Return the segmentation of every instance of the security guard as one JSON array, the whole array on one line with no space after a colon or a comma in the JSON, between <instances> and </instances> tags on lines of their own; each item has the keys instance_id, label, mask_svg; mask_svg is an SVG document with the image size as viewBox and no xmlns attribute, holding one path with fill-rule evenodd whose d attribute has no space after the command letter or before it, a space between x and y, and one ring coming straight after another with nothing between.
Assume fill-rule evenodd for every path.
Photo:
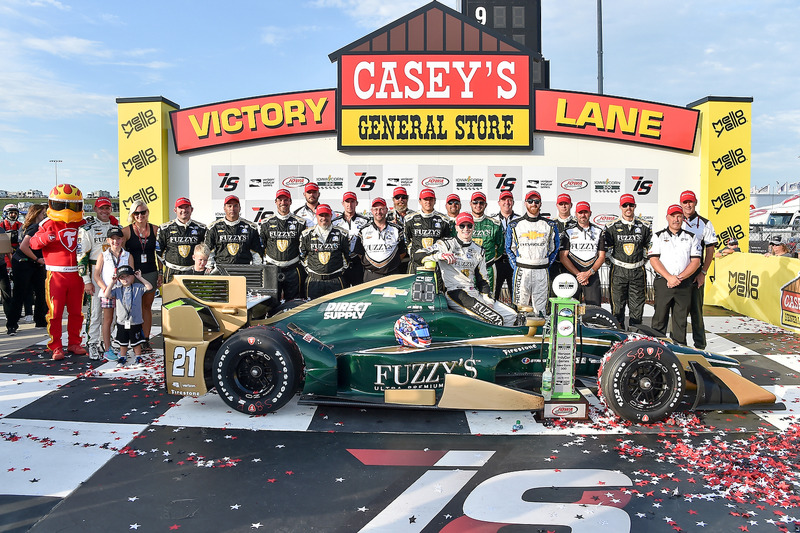
<instances>
[{"instance_id":1,"label":"security guard","mask_svg":"<svg viewBox=\"0 0 800 533\"><path fill-rule=\"evenodd\" d=\"M668 227L654 234L648 254L649 261L657 275L654 281L655 299L655 311L652 321L652 327L665 335L671 309L672 315L671 336L674 342L686 345L686 336L687 318L690 307L693 275L700 266L701 250L700 238L681 227L684 219L683 211L680 205L672 204L667 211Z\"/></svg>"},{"instance_id":2,"label":"security guard","mask_svg":"<svg viewBox=\"0 0 800 533\"><path fill-rule=\"evenodd\" d=\"M264 220L260 227L259 233L265 252L264 256L265 262L279 267L281 275L278 284L278 299L290 300L301 297L301 288L305 273L300 262L300 241L302 233L306 228L306 220L290 212L292 200L290 192L286 189L279 189L276 193L275 201L277 212Z\"/></svg>"},{"instance_id":3,"label":"security guard","mask_svg":"<svg viewBox=\"0 0 800 533\"><path fill-rule=\"evenodd\" d=\"M175 275L184 275L193 273L194 261L192 257L196 245L204 242L206 234L206 226L191 219L193 208L189 198L181 197L176 200L174 207L176 219L161 225L157 231L156 252L164 266L163 273L164 284L170 282Z\"/></svg>"},{"instance_id":4,"label":"security guard","mask_svg":"<svg viewBox=\"0 0 800 533\"><path fill-rule=\"evenodd\" d=\"M348 263L347 257L349 253L349 237L344 231L331 225L332 211L328 204L318 204L316 211L316 225L303 231L300 244L300 257L308 275L306 282L306 294L308 298L314 299L344 288L343 274L347 267Z\"/></svg>"},{"instance_id":5,"label":"security guard","mask_svg":"<svg viewBox=\"0 0 800 533\"><path fill-rule=\"evenodd\" d=\"M636 202L633 194L623 194L620 198L621 216L607 225L604 231L604 239L611 265L610 282L612 313L623 328L625 324L625 306L629 308L629 325L641 325L646 293L646 281L645 262L653 231L648 223L635 215Z\"/></svg>"},{"instance_id":6,"label":"security guard","mask_svg":"<svg viewBox=\"0 0 800 533\"><path fill-rule=\"evenodd\" d=\"M573 223L567 223L561 236L560 257L564 270L574 275L578 282L578 291L574 297L579 300L582 293L585 304L597 306L601 305L601 285L598 270L605 261L606 251L602 228L590 222L591 208L588 202L582 201L577 203L576 208L577 220Z\"/></svg>"},{"instance_id":7,"label":"security guard","mask_svg":"<svg viewBox=\"0 0 800 533\"><path fill-rule=\"evenodd\" d=\"M450 236L450 225L446 216L433 210L436 199L434 191L429 188L424 188L420 193L419 198L421 210L406 217L404 230L406 244L408 248L408 254L411 258L409 266L409 273L414 273L420 264L415 261L415 254L418 250L432 246L435 241Z\"/></svg>"},{"instance_id":8,"label":"security guard","mask_svg":"<svg viewBox=\"0 0 800 533\"><path fill-rule=\"evenodd\" d=\"M210 264L262 264L263 248L261 244L258 232L258 228L253 222L240 218L240 202L238 196L230 195L225 198L224 205L225 216L215 221L208 227L205 243L211 251Z\"/></svg>"}]
</instances>

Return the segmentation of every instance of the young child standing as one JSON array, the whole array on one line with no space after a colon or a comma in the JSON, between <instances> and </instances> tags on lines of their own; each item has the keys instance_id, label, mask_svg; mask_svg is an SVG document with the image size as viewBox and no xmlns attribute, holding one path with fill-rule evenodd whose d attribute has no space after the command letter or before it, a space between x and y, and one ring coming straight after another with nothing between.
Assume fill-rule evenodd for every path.
<instances>
[{"instance_id":1,"label":"young child standing","mask_svg":"<svg viewBox=\"0 0 800 533\"><path fill-rule=\"evenodd\" d=\"M143 278L140 271L134 272L133 267L126 265L120 265L112 281L119 281L120 286L115 287L113 283L106 286L103 296L109 298L113 297L116 301L117 342L120 344L119 363L125 365L128 347L132 347L136 356L140 356L142 352L142 345L145 341L143 330L142 299L145 292L152 289L152 284ZM137 279L141 283L134 283Z\"/></svg>"},{"instance_id":2,"label":"young child standing","mask_svg":"<svg viewBox=\"0 0 800 533\"><path fill-rule=\"evenodd\" d=\"M193 275L206 275L207 265L210 253L208 246L203 243L200 243L195 246L192 258L194 261L193 271L189 272Z\"/></svg>"},{"instance_id":3,"label":"young child standing","mask_svg":"<svg viewBox=\"0 0 800 533\"><path fill-rule=\"evenodd\" d=\"M118 267L124 265L133 266L133 260L129 252L122 248L125 241L121 227L111 227L107 233L108 248L98 257L93 276L102 295L108 285L118 285L112 281ZM116 360L117 356L111 347L111 331L114 320L115 301L101 296L101 307L103 311L102 336L105 348L103 355L107 360Z\"/></svg>"}]
</instances>

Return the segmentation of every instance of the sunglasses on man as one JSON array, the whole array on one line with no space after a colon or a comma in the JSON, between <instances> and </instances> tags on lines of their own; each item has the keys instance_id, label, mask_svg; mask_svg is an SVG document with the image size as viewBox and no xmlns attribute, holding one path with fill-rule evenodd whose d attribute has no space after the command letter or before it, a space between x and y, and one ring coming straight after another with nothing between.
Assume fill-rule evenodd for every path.
<instances>
[{"instance_id":1,"label":"sunglasses on man","mask_svg":"<svg viewBox=\"0 0 800 533\"><path fill-rule=\"evenodd\" d=\"M539 205L541 202L541 200L539 199L531 198L526 200L526 202L529 204Z\"/></svg>"},{"instance_id":2,"label":"sunglasses on man","mask_svg":"<svg viewBox=\"0 0 800 533\"><path fill-rule=\"evenodd\" d=\"M474 225L473 224L465 223L461 223L463 224L459 224L459 228L463 230L465 230L469 229L469 230L473 229Z\"/></svg>"}]
</instances>

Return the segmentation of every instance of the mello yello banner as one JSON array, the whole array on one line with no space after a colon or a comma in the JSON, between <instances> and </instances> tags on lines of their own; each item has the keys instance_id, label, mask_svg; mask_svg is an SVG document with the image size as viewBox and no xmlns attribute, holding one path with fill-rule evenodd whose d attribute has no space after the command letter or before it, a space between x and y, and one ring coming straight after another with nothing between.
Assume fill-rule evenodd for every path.
<instances>
[{"instance_id":1,"label":"mello yello banner","mask_svg":"<svg viewBox=\"0 0 800 533\"><path fill-rule=\"evenodd\" d=\"M757 254L743 253L735 253L715 260L713 280L706 289L705 300L706 305L717 305L795 332L800 332L800 259L784 257L765 257Z\"/></svg>"}]
</instances>

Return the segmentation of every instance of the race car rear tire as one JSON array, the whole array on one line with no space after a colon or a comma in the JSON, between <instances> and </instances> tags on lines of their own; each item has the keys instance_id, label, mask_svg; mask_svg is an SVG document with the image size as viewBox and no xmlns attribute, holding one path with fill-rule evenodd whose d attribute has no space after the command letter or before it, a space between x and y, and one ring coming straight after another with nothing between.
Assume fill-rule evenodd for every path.
<instances>
[{"instance_id":1,"label":"race car rear tire","mask_svg":"<svg viewBox=\"0 0 800 533\"><path fill-rule=\"evenodd\" d=\"M581 322L584 326L601 329L611 329L620 330L621 328L620 324L611 312L599 306L586 305L585 313L581 317Z\"/></svg>"},{"instance_id":2,"label":"race car rear tire","mask_svg":"<svg viewBox=\"0 0 800 533\"><path fill-rule=\"evenodd\" d=\"M215 356L212 372L212 378L217 391L227 405L238 411L253 415L264 414L278 410L297 392L301 379L302 363L296 348L279 330L266 326L258 326L239 331L225 341Z\"/></svg>"},{"instance_id":3,"label":"race car rear tire","mask_svg":"<svg viewBox=\"0 0 800 533\"><path fill-rule=\"evenodd\" d=\"M605 359L600 371L600 388L605 402L618 416L636 423L652 423L663 419L671 414L679 405L685 392L686 382L681 363L671 350L657 342L648 340L634 340L622 344Z\"/></svg>"}]
</instances>

